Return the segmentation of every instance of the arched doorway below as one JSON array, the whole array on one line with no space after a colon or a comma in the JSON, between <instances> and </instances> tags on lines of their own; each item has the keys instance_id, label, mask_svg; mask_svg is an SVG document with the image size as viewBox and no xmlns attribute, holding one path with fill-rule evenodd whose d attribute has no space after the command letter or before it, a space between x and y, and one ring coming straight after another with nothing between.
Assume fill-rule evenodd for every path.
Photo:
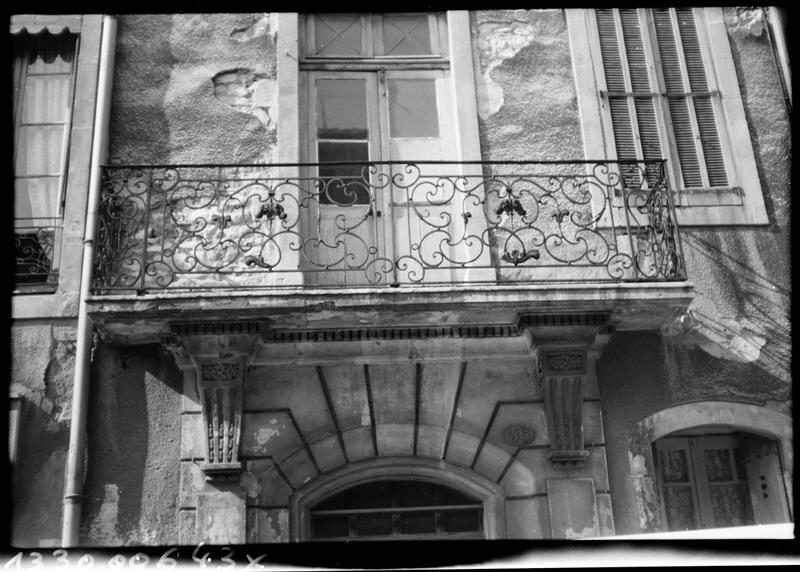
<instances>
[{"instance_id":1,"label":"arched doorway below","mask_svg":"<svg viewBox=\"0 0 800 572\"><path fill-rule=\"evenodd\" d=\"M781 476L783 472L777 442L771 439L724 425L709 425L682 430L657 439L653 444L653 456L665 525L668 530L674 531L789 522L788 501Z\"/></svg>"},{"instance_id":2,"label":"arched doorway below","mask_svg":"<svg viewBox=\"0 0 800 572\"><path fill-rule=\"evenodd\" d=\"M450 463L421 458L384 457L350 464L310 482L293 493L290 500L292 541L326 541L436 539L455 538L497 539L505 537L505 507L502 487L474 472Z\"/></svg>"}]
</instances>

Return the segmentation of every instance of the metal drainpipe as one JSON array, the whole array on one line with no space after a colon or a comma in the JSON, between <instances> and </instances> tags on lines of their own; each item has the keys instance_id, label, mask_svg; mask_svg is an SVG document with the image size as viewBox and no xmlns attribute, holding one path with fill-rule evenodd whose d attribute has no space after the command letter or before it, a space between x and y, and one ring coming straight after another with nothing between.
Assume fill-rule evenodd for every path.
<instances>
[{"instance_id":1,"label":"metal drainpipe","mask_svg":"<svg viewBox=\"0 0 800 572\"><path fill-rule=\"evenodd\" d=\"M106 158L116 35L116 18L105 15L102 25L102 36L91 156L90 179L82 262L75 361L70 438L66 469L63 507L62 547L73 547L78 545L81 513L85 454L85 441L92 345L92 325L87 313L86 300L90 293L98 205L101 183L100 165Z\"/></svg>"}]
</instances>

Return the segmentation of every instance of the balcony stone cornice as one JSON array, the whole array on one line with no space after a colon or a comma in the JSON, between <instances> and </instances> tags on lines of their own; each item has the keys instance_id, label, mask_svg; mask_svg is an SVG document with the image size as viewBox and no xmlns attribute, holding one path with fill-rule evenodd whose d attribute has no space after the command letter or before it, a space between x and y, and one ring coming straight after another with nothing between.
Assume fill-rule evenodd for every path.
<instances>
[{"instance_id":1,"label":"balcony stone cornice","mask_svg":"<svg viewBox=\"0 0 800 572\"><path fill-rule=\"evenodd\" d=\"M606 313L619 330L656 330L673 316L687 308L693 297L693 285L689 282L656 283L509 285L457 285L445 287L358 288L336 289L294 288L222 291L187 294L170 292L132 296L91 296L88 301L89 314L105 339L121 343L151 343L173 334L175 325L227 324L232 333L254 333L267 330L297 332L328 329L353 330L381 327L420 328L473 326L516 326L519 314L557 314Z\"/></svg>"}]
</instances>

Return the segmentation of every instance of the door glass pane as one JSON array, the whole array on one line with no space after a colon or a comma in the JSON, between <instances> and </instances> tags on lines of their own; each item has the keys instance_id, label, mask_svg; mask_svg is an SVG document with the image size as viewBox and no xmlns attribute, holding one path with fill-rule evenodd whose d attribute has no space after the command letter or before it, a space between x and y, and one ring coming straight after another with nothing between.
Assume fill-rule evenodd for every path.
<instances>
[{"instance_id":1,"label":"door glass pane","mask_svg":"<svg viewBox=\"0 0 800 572\"><path fill-rule=\"evenodd\" d=\"M710 487L710 499L715 521L715 526L720 527L754 525L753 513L747 483L733 485L718 485Z\"/></svg>"},{"instance_id":2,"label":"door glass pane","mask_svg":"<svg viewBox=\"0 0 800 572\"><path fill-rule=\"evenodd\" d=\"M383 35L384 55L400 56L409 55L428 55L432 53L427 15L383 15Z\"/></svg>"},{"instance_id":3,"label":"door glass pane","mask_svg":"<svg viewBox=\"0 0 800 572\"><path fill-rule=\"evenodd\" d=\"M392 533L392 517L391 513L378 513L374 514L360 514L356 516L356 525L358 536L364 536L389 535Z\"/></svg>"},{"instance_id":4,"label":"door glass pane","mask_svg":"<svg viewBox=\"0 0 800 572\"><path fill-rule=\"evenodd\" d=\"M357 79L320 79L316 81L317 93L317 133L319 139L367 139L367 121L365 81Z\"/></svg>"},{"instance_id":5,"label":"door glass pane","mask_svg":"<svg viewBox=\"0 0 800 572\"><path fill-rule=\"evenodd\" d=\"M319 141L318 146L318 156L320 163L336 161L357 161L362 163L351 165L319 165L319 175L322 186L319 197L320 204L334 204L342 206L357 204L367 204L371 201L368 188L369 174L367 168L363 163L368 161L368 142L359 142Z\"/></svg>"},{"instance_id":6,"label":"door glass pane","mask_svg":"<svg viewBox=\"0 0 800 572\"><path fill-rule=\"evenodd\" d=\"M434 533L436 531L435 520L435 512L406 512L400 514L400 525L401 533L408 534Z\"/></svg>"},{"instance_id":7,"label":"door glass pane","mask_svg":"<svg viewBox=\"0 0 800 572\"><path fill-rule=\"evenodd\" d=\"M394 138L435 137L439 134L435 79L390 79L388 83L389 101L390 136Z\"/></svg>"},{"instance_id":8,"label":"door glass pane","mask_svg":"<svg viewBox=\"0 0 800 572\"><path fill-rule=\"evenodd\" d=\"M322 538L339 537L344 537L348 536L348 520L346 515L317 515L312 517L312 533L314 537Z\"/></svg>"},{"instance_id":9,"label":"door glass pane","mask_svg":"<svg viewBox=\"0 0 800 572\"><path fill-rule=\"evenodd\" d=\"M435 505L439 504L437 496L438 496L439 489L431 486L427 483L403 483L395 487L393 494L393 506L398 507L414 507Z\"/></svg>"},{"instance_id":10,"label":"door glass pane","mask_svg":"<svg viewBox=\"0 0 800 572\"><path fill-rule=\"evenodd\" d=\"M659 452L659 464L661 468L664 482L689 482L688 463L686 450L678 449L661 449Z\"/></svg>"},{"instance_id":11,"label":"door glass pane","mask_svg":"<svg viewBox=\"0 0 800 572\"><path fill-rule=\"evenodd\" d=\"M314 32L315 38L314 55L325 56L363 56L361 17L357 15L316 15L314 19Z\"/></svg>"},{"instance_id":12,"label":"door glass pane","mask_svg":"<svg viewBox=\"0 0 800 572\"><path fill-rule=\"evenodd\" d=\"M692 489L689 487L673 487L664 487L664 500L668 525L670 530L687 530L696 528L696 520Z\"/></svg>"},{"instance_id":13,"label":"door glass pane","mask_svg":"<svg viewBox=\"0 0 800 572\"><path fill-rule=\"evenodd\" d=\"M467 532L480 530L480 521L481 511L478 509L471 509L467 510L455 510L442 513L443 528L447 532Z\"/></svg>"},{"instance_id":14,"label":"door glass pane","mask_svg":"<svg viewBox=\"0 0 800 572\"><path fill-rule=\"evenodd\" d=\"M726 448L722 449L707 449L704 451L705 467L708 480L711 482L722 482L734 480L733 470L731 460L730 450Z\"/></svg>"}]
</instances>

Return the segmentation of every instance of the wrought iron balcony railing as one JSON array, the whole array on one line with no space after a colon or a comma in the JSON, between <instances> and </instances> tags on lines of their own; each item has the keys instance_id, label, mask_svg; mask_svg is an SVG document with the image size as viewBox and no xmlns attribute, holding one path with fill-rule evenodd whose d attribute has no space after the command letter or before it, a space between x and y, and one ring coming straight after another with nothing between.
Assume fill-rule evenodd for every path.
<instances>
[{"instance_id":1,"label":"wrought iron balcony railing","mask_svg":"<svg viewBox=\"0 0 800 572\"><path fill-rule=\"evenodd\" d=\"M56 266L60 243L60 238L62 222L61 218L40 218L14 219L14 239L15 261L14 279L17 286L25 285L27 289L44 288L53 288L58 281L58 272Z\"/></svg>"},{"instance_id":2,"label":"wrought iron balcony railing","mask_svg":"<svg viewBox=\"0 0 800 572\"><path fill-rule=\"evenodd\" d=\"M106 166L99 215L93 290L96 294L192 291L220 288L431 285L460 283L678 281L686 278L671 192L667 186L663 162L562 161L552 162L393 162L261 165L212 165Z\"/></svg>"}]
</instances>

